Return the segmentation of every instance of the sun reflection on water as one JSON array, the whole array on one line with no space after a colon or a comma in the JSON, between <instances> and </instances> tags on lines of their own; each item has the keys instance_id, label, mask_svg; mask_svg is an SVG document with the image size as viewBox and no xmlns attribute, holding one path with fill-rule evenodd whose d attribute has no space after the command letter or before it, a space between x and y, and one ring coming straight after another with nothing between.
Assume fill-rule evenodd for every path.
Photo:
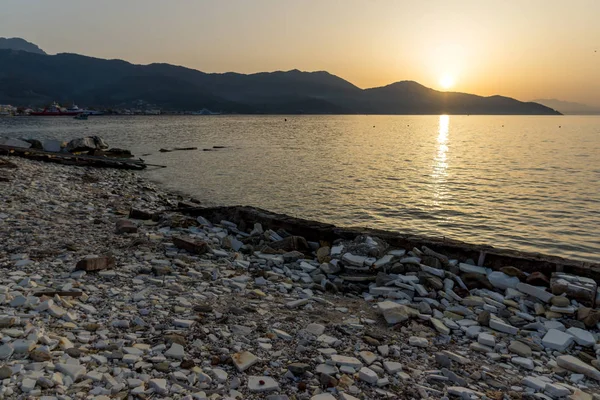
<instances>
[{"instance_id":1,"label":"sun reflection on water","mask_svg":"<svg viewBox=\"0 0 600 400\"><path fill-rule=\"evenodd\" d=\"M432 176L434 180L434 205L438 205L439 201L443 200L447 191L445 190L448 164L447 161L449 126L450 119L448 115L440 115L439 119L438 134L437 140L438 144L437 149L437 153L434 159L433 166Z\"/></svg>"}]
</instances>

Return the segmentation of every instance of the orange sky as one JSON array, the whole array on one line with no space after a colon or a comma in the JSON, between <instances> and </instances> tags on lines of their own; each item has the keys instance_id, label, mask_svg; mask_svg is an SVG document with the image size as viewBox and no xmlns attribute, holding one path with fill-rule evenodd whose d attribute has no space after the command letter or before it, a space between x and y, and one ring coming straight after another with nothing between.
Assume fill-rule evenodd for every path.
<instances>
[{"instance_id":1,"label":"orange sky","mask_svg":"<svg viewBox=\"0 0 600 400\"><path fill-rule=\"evenodd\" d=\"M41 0L3 0L0 12L0 36L24 38L37 44L49 53L72 52L105 58L120 58L136 63L167 62L211 72L235 71L244 73L292 69L329 71L361 87L379 86L402 80L415 80L427 86L443 90L440 81L443 77L456 83L451 89L484 95L501 94L524 100L539 98L555 98L600 106L600 0L523 0L519 1L463 0L444 1L358 0L231 0L213 1L191 0L105 0L101 1Z\"/></svg>"}]
</instances>

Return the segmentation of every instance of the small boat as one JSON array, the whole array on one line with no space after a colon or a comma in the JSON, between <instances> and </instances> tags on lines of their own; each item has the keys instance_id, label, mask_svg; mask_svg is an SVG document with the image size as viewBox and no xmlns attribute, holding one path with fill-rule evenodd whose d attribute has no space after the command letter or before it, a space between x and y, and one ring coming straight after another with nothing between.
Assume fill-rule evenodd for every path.
<instances>
[{"instance_id":1,"label":"small boat","mask_svg":"<svg viewBox=\"0 0 600 400\"><path fill-rule=\"evenodd\" d=\"M82 113L73 117L74 119L79 120L88 120L88 114L86 113Z\"/></svg>"}]
</instances>

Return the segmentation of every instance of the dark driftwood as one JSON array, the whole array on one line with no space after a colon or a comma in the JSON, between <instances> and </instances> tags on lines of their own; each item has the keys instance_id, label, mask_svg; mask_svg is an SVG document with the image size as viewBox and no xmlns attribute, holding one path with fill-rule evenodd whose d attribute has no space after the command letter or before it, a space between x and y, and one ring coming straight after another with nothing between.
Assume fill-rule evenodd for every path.
<instances>
[{"instance_id":1,"label":"dark driftwood","mask_svg":"<svg viewBox=\"0 0 600 400\"><path fill-rule=\"evenodd\" d=\"M588 277L600 281L600 264L567 259L555 256L495 248L491 246L472 244L446 238L422 236L408 233L393 232L359 227L340 228L333 225L304 219L296 218L283 214L278 214L257 208L244 206L231 206L233 207L189 208L180 208L180 212L195 216L202 216L213 222L217 223L222 220L227 220L249 228L255 223L261 223L265 229L269 228L274 230L283 229L291 234L305 237L309 241L325 241L330 243L337 239L345 239L350 240L361 234L366 234L379 237L394 247L409 250L415 247L420 248L424 245L433 250L455 259L465 260L469 258L480 262L484 266L496 269L506 266L514 266L526 272L539 271L549 275L553 272L560 271Z\"/></svg>"},{"instance_id":2,"label":"dark driftwood","mask_svg":"<svg viewBox=\"0 0 600 400\"><path fill-rule=\"evenodd\" d=\"M40 292L34 293L34 296L39 297L46 296L51 297L55 297L53 296L58 295L64 297L78 297L82 296L83 292L71 291L42 291L44 292Z\"/></svg>"},{"instance_id":3,"label":"dark driftwood","mask_svg":"<svg viewBox=\"0 0 600 400\"><path fill-rule=\"evenodd\" d=\"M128 169L141 170L148 167L142 159L136 160L116 158L110 158L101 156L81 155L66 153L47 152L42 150L9 146L4 145L0 145L0 154L22 157L41 161L58 163L70 165L98 167Z\"/></svg>"}]
</instances>

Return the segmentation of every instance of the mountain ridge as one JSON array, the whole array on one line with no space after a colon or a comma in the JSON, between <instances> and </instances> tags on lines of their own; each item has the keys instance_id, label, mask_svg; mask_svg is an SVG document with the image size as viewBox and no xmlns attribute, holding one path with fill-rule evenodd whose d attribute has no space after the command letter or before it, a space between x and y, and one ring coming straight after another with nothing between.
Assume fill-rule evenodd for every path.
<instances>
[{"instance_id":1,"label":"mountain ridge","mask_svg":"<svg viewBox=\"0 0 600 400\"><path fill-rule=\"evenodd\" d=\"M561 100L557 99L536 99L531 101L541 104L559 111L564 114L571 115L600 115L600 107L593 106L586 104Z\"/></svg>"},{"instance_id":2,"label":"mountain ridge","mask_svg":"<svg viewBox=\"0 0 600 400\"><path fill-rule=\"evenodd\" d=\"M31 52L33 53L46 55L47 53L43 51L43 50L33 43L27 41L21 38L8 38L0 37L0 49L7 49L23 51Z\"/></svg>"},{"instance_id":3,"label":"mountain ridge","mask_svg":"<svg viewBox=\"0 0 600 400\"><path fill-rule=\"evenodd\" d=\"M457 92L440 92L413 81L401 81L380 87L362 89L338 76L325 71L304 72L299 70L264 72L244 74L234 72L208 73L185 67L162 63L140 65L117 59L109 60L70 53L52 55L10 50L0 50L0 103L12 103L35 106L40 106L54 101L65 102L77 101L88 106L101 107L127 107L141 102L155 105L166 110L191 110L205 108L230 113L283 113L396 114L533 114L560 115L552 109L535 103L527 103L503 96L486 97Z\"/></svg>"}]
</instances>

